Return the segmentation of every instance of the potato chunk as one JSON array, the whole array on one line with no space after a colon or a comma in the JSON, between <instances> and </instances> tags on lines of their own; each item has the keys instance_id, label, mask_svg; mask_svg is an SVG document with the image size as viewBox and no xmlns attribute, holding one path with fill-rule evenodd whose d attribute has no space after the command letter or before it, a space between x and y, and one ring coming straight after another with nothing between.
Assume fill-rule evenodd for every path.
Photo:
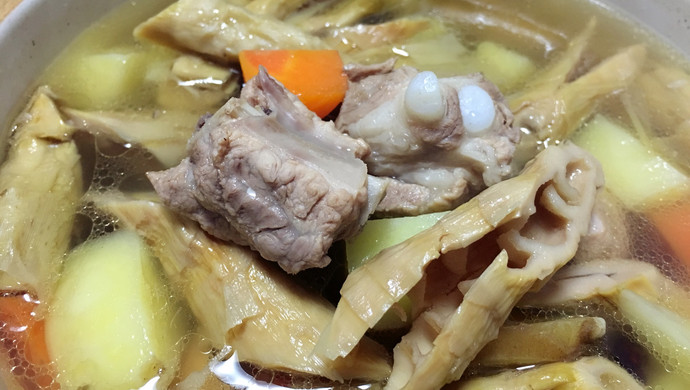
<instances>
[{"instance_id":1,"label":"potato chunk","mask_svg":"<svg viewBox=\"0 0 690 390\"><path fill-rule=\"evenodd\" d=\"M59 375L60 384L62 389L82 388L97 389L138 388L161 373L174 372L179 360L180 348L176 346L185 329L184 316L179 316L179 308L171 300L154 258L149 254L143 242L135 233L118 232L105 237L90 241L74 250L68 257L52 303L52 310L46 318L46 340L49 352L54 359Z\"/></svg>"}]
</instances>

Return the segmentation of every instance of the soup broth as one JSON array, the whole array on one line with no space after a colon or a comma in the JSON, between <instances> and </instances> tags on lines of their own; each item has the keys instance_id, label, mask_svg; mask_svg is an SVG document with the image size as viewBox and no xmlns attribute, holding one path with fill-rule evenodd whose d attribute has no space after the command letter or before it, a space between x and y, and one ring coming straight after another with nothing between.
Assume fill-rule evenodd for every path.
<instances>
[{"instance_id":1,"label":"soup broth","mask_svg":"<svg viewBox=\"0 0 690 390\"><path fill-rule=\"evenodd\" d=\"M312 29L310 33L339 51L344 61L372 65L395 57L397 64L435 72L439 78L481 72L501 90L511 109L536 85L571 51L589 25L593 26L582 54L560 82L573 85L612 57L638 44L646 51L629 80L605 93L593 94L591 106L571 124L564 138L554 134L542 138L531 119L514 122L523 135L513 160L513 176L541 150L573 142L601 158L606 178L606 202L597 224L614 223L609 243L583 238L573 264L586 264L595 260L624 257L655 266L666 284L653 307L677 323L680 336L657 342L654 337L660 336L616 309L619 297L573 302L563 305L524 306L513 308L506 326L567 318L600 317L606 321L606 333L564 360L600 355L618 363L643 385L654 388L682 388L690 383L690 371L678 353L664 349L690 331L690 301L687 244L678 242L690 219L679 226L672 225L673 215L689 215L690 160L682 154L690 147L687 110L679 103L690 80L685 59L649 32L592 2L567 0L533 0L517 2L506 0L410 0L363 14L347 23L374 25L394 21L425 20L419 33L402 32L375 45L356 44L357 37L336 26ZM68 263L90 242L131 230L120 218L98 206L104 196L159 201L145 173L173 167L185 156L188 137L229 99L239 97L245 82L240 65L134 38L132 30L173 2L161 0L150 2L127 2L88 29L57 58L36 83L47 87L64 122L77 129L72 138L80 157L82 191L69 232L69 248L57 269L65 271L48 279L58 285L73 272ZM180 328L174 347L177 362L166 366L164 356L140 387L220 388L222 381L230 388L313 388L381 388L384 381L362 380L333 381L309 373L281 372L242 361L242 349L218 348L215 337L190 310L185 285L154 261L153 273L163 286L150 294L164 302L152 316L169 322L151 328ZM70 388L75 382L61 382L69 376L56 367L43 336L61 287L42 296L33 285L12 282L12 276L3 285L0 307L1 358L5 381L13 388L39 389ZM609 128L619 129L640 144L642 152L626 151L622 157L659 156L649 164L663 165L675 180L644 186L645 196L625 195L632 186L609 177L611 163L595 146ZM338 305L341 287L348 274L346 244L339 240L330 248L331 265L289 276L271 263L257 266L260 272L301 285L307 291ZM307 2L278 19L305 29L321 15L339 15L337 1ZM388 356L410 326L410 318L407 323L369 330L368 336L386 346ZM464 381L520 366L498 368L474 362L453 388L464 388ZM18 134L31 119L24 112L12 128ZM155 246L157 241L146 236L142 245ZM614 138L610 145L624 145L627 139ZM650 174L635 175L620 173L644 181ZM234 245L207 238L214 245ZM325 119L337 119L338 108ZM190 241L190 248L203 241ZM576 90L572 95L590 95Z\"/></svg>"}]
</instances>

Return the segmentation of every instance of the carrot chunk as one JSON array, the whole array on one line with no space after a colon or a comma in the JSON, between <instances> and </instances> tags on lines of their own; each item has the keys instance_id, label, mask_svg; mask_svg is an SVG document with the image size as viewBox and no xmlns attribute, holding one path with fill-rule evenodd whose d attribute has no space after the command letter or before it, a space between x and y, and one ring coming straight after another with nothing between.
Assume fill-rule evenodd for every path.
<instances>
[{"instance_id":1,"label":"carrot chunk","mask_svg":"<svg viewBox=\"0 0 690 390\"><path fill-rule=\"evenodd\" d=\"M297 96L311 110L321 117L328 115L343 100L348 85L346 76L343 71L343 62L337 50L250 50L239 52L239 59L244 79L249 80L257 74L260 66L264 66L270 75L279 81L290 91Z\"/></svg>"},{"instance_id":2,"label":"carrot chunk","mask_svg":"<svg viewBox=\"0 0 690 390\"><path fill-rule=\"evenodd\" d=\"M678 258L690 269L690 200L686 200L663 208L651 210L648 215L657 229Z\"/></svg>"},{"instance_id":3,"label":"carrot chunk","mask_svg":"<svg viewBox=\"0 0 690 390\"><path fill-rule=\"evenodd\" d=\"M45 321L37 315L37 309L41 303L28 293L20 291L0 291L0 338L4 341L0 346L0 366L12 373L12 377L4 379L12 381L24 389L59 389L60 385L56 381L56 374L47 347L45 335Z\"/></svg>"},{"instance_id":4,"label":"carrot chunk","mask_svg":"<svg viewBox=\"0 0 690 390\"><path fill-rule=\"evenodd\" d=\"M50 360L45 341L45 332L44 321L36 318L36 308L39 303L27 294L7 294L0 297L0 324L2 324L2 329L0 333L6 333L11 338L16 338L24 341L24 352L26 360L31 364L40 365L50 364ZM10 336L14 333L14 337Z\"/></svg>"}]
</instances>

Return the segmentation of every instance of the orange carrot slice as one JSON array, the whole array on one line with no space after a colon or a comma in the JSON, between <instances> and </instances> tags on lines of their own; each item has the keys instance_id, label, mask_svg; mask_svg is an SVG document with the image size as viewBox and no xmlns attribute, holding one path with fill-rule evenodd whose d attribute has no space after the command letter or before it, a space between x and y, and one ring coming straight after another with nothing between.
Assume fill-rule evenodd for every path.
<instances>
[{"instance_id":1,"label":"orange carrot slice","mask_svg":"<svg viewBox=\"0 0 690 390\"><path fill-rule=\"evenodd\" d=\"M650 211L648 215L653 223L676 255L690 270L690 200L686 200L681 203Z\"/></svg>"},{"instance_id":2,"label":"orange carrot slice","mask_svg":"<svg viewBox=\"0 0 690 390\"><path fill-rule=\"evenodd\" d=\"M347 87L347 78L343 71L343 62L337 50L250 50L239 52L239 59L244 79L249 80L258 73L260 65L264 66L270 75L279 81L290 91L297 96L311 110L321 117L328 115L343 100Z\"/></svg>"},{"instance_id":3,"label":"orange carrot slice","mask_svg":"<svg viewBox=\"0 0 690 390\"><path fill-rule=\"evenodd\" d=\"M24 342L24 352L27 362L32 364L39 365L49 364L51 360L48 353L45 338L45 334L44 321L36 318L36 308L39 303L28 294L6 294L0 297L0 322L3 326L2 333L14 334L13 338L20 339Z\"/></svg>"}]
</instances>

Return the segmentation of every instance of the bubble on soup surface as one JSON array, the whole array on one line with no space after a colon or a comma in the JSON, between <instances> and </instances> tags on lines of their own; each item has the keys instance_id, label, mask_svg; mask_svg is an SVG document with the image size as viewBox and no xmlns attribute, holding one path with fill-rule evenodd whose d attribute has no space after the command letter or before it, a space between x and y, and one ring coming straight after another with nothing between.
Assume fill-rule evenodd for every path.
<instances>
[{"instance_id":1,"label":"bubble on soup surface","mask_svg":"<svg viewBox=\"0 0 690 390\"><path fill-rule=\"evenodd\" d=\"M97 147L96 160L94 163L94 171L89 190L100 193L119 189L123 182L135 176L143 176L146 171L153 170L161 168L155 157L148 151L134 147L129 147L119 154L111 155L101 152Z\"/></svg>"},{"instance_id":2,"label":"bubble on soup surface","mask_svg":"<svg viewBox=\"0 0 690 390\"><path fill-rule=\"evenodd\" d=\"M52 375L51 366L47 364L30 364L26 354L25 343L21 340L23 329L17 329L12 327L6 323L0 323L0 344L3 355L2 360L3 368L13 375L16 382L26 388L45 390L55 390L61 388Z\"/></svg>"},{"instance_id":3,"label":"bubble on soup surface","mask_svg":"<svg viewBox=\"0 0 690 390\"><path fill-rule=\"evenodd\" d=\"M105 154L97 150L96 160L94 164L94 172L88 192L101 193L118 190L124 181L131 177L144 173L150 165L154 163L155 159L150 152L134 148L128 148L123 153L113 156ZM98 209L92 202L87 202L82 208L80 213L90 220L91 224L90 232L88 235L88 239L96 238L113 232L118 229L117 223L112 217Z\"/></svg>"},{"instance_id":4,"label":"bubble on soup surface","mask_svg":"<svg viewBox=\"0 0 690 390\"><path fill-rule=\"evenodd\" d=\"M674 256L669 246L664 240L653 224L643 215L634 213L630 213L626 218L626 223L628 227L631 239L631 254L633 258L653 264L666 276L687 290L690 285L690 275L687 269L680 260Z\"/></svg>"},{"instance_id":5,"label":"bubble on soup surface","mask_svg":"<svg viewBox=\"0 0 690 390\"><path fill-rule=\"evenodd\" d=\"M85 237L81 237L83 241L100 237L118 230L117 222L109 215L98 208L91 202L87 202L82 207L79 213L85 217L85 220L81 223L87 223L86 221L90 222L90 227L84 227L89 233L85 233Z\"/></svg>"}]
</instances>

